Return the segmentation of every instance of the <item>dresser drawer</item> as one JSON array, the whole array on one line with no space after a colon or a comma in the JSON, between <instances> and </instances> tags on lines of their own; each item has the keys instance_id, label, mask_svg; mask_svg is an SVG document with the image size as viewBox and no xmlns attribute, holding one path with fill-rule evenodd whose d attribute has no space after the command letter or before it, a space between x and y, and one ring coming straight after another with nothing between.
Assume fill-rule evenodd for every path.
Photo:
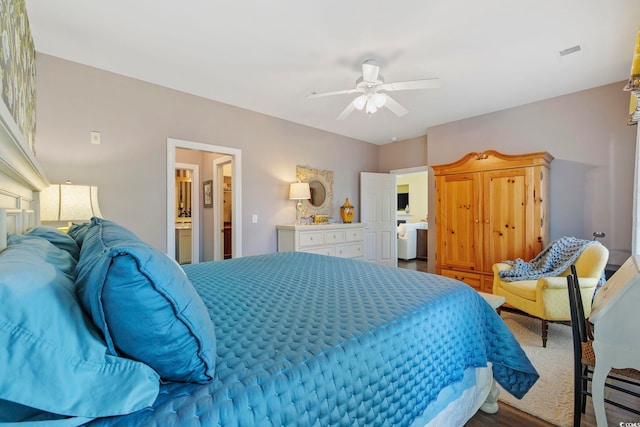
<instances>
[{"instance_id":1,"label":"dresser drawer","mask_svg":"<svg viewBox=\"0 0 640 427\"><path fill-rule=\"evenodd\" d=\"M364 241L364 229L360 228L356 229L346 231L346 241L349 242L353 242Z\"/></svg>"},{"instance_id":2,"label":"dresser drawer","mask_svg":"<svg viewBox=\"0 0 640 427\"><path fill-rule=\"evenodd\" d=\"M311 246L319 245L323 244L323 231L306 231L304 232L300 232L299 237L300 238L299 242L300 248Z\"/></svg>"},{"instance_id":3,"label":"dresser drawer","mask_svg":"<svg viewBox=\"0 0 640 427\"><path fill-rule=\"evenodd\" d=\"M362 258L364 255L364 244L360 243L350 244L340 245L336 247L336 256L346 258Z\"/></svg>"},{"instance_id":4,"label":"dresser drawer","mask_svg":"<svg viewBox=\"0 0 640 427\"><path fill-rule=\"evenodd\" d=\"M335 230L331 231L328 231L324 233L324 240L325 244L330 244L343 243L345 240L345 232L342 230Z\"/></svg>"},{"instance_id":5,"label":"dresser drawer","mask_svg":"<svg viewBox=\"0 0 640 427\"><path fill-rule=\"evenodd\" d=\"M480 274L464 272L452 270L442 269L440 273L441 275L464 282L477 290L480 290L481 284L481 276Z\"/></svg>"},{"instance_id":6,"label":"dresser drawer","mask_svg":"<svg viewBox=\"0 0 640 427\"><path fill-rule=\"evenodd\" d=\"M277 242L278 252L291 252L295 251L304 252L348 258L365 258L365 225L358 223L337 223L333 224L309 225L277 225Z\"/></svg>"},{"instance_id":7,"label":"dresser drawer","mask_svg":"<svg viewBox=\"0 0 640 427\"><path fill-rule=\"evenodd\" d=\"M331 246L326 246L328 247L321 247L310 249L306 249L300 251L302 252L317 254L322 255L335 256L335 247Z\"/></svg>"}]
</instances>

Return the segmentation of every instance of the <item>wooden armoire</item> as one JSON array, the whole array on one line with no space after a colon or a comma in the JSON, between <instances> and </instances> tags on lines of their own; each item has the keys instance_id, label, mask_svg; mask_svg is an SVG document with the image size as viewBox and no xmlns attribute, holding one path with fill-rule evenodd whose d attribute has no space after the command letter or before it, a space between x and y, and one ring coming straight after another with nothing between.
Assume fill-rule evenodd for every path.
<instances>
[{"instance_id":1,"label":"wooden armoire","mask_svg":"<svg viewBox=\"0 0 640 427\"><path fill-rule=\"evenodd\" d=\"M436 189L436 273L460 280L480 291L491 293L493 278L492 267L494 263L521 258L527 261L533 258L548 244L549 228L549 170L553 157L547 151L517 155L506 155L493 150L480 153L469 153L459 160L452 163L433 166Z\"/></svg>"}]
</instances>

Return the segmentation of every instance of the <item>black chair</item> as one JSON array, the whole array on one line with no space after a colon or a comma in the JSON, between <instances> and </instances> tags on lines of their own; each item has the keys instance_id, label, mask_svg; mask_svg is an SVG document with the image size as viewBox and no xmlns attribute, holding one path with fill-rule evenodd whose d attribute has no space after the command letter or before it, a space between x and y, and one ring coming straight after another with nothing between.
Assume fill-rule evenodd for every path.
<instances>
[{"instance_id":1,"label":"black chair","mask_svg":"<svg viewBox=\"0 0 640 427\"><path fill-rule=\"evenodd\" d=\"M596 361L592 346L593 337L591 333L590 323L587 322L584 316L584 309L575 266L571 265L571 273L567 277L573 339L574 357L574 427L580 427L581 415L585 412L586 402L586 397L591 395L589 384L592 378ZM605 384L606 387L640 398L640 371L633 369L612 369ZM640 410L626 406L617 402L605 398L605 402L640 416Z\"/></svg>"}]
</instances>

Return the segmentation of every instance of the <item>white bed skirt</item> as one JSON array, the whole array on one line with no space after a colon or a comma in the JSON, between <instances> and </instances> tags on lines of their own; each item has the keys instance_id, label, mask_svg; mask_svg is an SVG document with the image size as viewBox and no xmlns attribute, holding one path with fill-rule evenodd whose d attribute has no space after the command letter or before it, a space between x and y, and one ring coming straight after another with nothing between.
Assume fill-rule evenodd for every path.
<instances>
[{"instance_id":1,"label":"white bed skirt","mask_svg":"<svg viewBox=\"0 0 640 427\"><path fill-rule=\"evenodd\" d=\"M449 386L442 390L435 401L429 406L423 415L413 422L412 427L462 427L479 410L489 413L496 413L498 409L497 399L499 391L493 378L490 362L487 367L466 369L463 379L459 382Z\"/></svg>"}]
</instances>

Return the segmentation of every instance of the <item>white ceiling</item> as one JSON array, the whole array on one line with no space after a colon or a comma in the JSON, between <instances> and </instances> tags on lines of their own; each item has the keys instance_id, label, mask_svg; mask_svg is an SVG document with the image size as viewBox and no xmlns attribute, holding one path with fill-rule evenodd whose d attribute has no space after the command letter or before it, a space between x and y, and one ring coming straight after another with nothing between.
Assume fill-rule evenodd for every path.
<instances>
[{"instance_id":1,"label":"white ceiling","mask_svg":"<svg viewBox=\"0 0 640 427\"><path fill-rule=\"evenodd\" d=\"M25 0L36 51L88 65L320 129L377 144L426 135L428 127L627 79L640 18L640 1L636 0L371 0L277 0L191 1L159 0ZM369 117L359 110L342 122L335 118L357 94L311 99L305 99L309 93L353 88L361 72L361 63L368 58L376 59L387 82L440 77L443 87L436 89L396 92L392 96L410 111L402 118L384 109ZM561 58L558 51L580 44L581 52Z\"/></svg>"}]
</instances>

